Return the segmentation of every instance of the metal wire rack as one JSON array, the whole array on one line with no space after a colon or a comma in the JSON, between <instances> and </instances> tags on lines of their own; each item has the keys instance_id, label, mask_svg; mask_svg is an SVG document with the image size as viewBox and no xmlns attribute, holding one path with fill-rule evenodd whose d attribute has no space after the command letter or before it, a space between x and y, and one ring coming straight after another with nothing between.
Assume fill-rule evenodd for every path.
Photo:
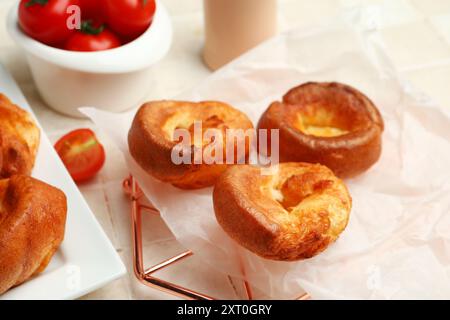
<instances>
[{"instance_id":1,"label":"metal wire rack","mask_svg":"<svg viewBox=\"0 0 450 320\"><path fill-rule=\"evenodd\" d=\"M144 204L142 200L144 195L133 175L124 180L123 185L124 192L130 197L131 203L131 223L133 242L133 267L136 278L145 285L181 298L192 300L217 300L210 296L162 279L155 276L156 272L161 270L192 256L194 253L189 250L183 252L148 268L144 267L143 259L142 240L142 212L159 215L159 211L150 205ZM247 300L253 300L254 297L251 286L247 281L243 280L242 282ZM310 299L309 294L305 293L295 298L297 300L306 300Z\"/></svg>"}]
</instances>

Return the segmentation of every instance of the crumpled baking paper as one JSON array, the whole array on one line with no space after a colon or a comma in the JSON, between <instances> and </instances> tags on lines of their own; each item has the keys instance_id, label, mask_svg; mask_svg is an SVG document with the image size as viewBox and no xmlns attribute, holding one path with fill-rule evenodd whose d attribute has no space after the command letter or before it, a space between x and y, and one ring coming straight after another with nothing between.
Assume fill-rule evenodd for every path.
<instances>
[{"instance_id":1,"label":"crumpled baking paper","mask_svg":"<svg viewBox=\"0 0 450 320\"><path fill-rule=\"evenodd\" d=\"M308 260L296 262L276 262L262 259L238 245L227 236L216 221L213 210L211 188L194 191L183 191L153 179L136 165L129 155L126 136L136 110L123 114L114 114L90 108L82 109L95 123L115 140L127 159L131 173L136 177L146 195L161 212L162 217L178 240L207 263L221 272L247 280L256 288L273 298L295 298L304 289L315 299L387 299L450 298L450 113L400 79L385 53L376 30L372 27L358 28L340 20L325 27L287 32L261 45L210 76L194 90L177 98L196 101L213 99L225 101L245 112L256 125L260 116L272 101L277 100L290 88L308 81L337 81L349 84L359 89L372 99L379 108L385 120L382 156L378 163L366 173L347 182L353 199L353 207L349 224L339 239L320 255Z\"/></svg>"}]
</instances>

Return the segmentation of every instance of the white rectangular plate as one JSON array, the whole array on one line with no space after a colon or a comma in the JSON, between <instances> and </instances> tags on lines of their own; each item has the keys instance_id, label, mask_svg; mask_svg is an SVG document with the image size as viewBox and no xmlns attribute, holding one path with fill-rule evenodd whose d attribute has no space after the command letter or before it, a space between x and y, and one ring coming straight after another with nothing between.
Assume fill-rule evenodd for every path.
<instances>
[{"instance_id":1,"label":"white rectangular plate","mask_svg":"<svg viewBox=\"0 0 450 320\"><path fill-rule=\"evenodd\" d=\"M0 299L74 299L88 293L125 274L126 270L119 256L92 213L55 151L41 127L41 142L33 176L64 191L68 201L68 211L65 238L63 243L46 270L38 276L0 296ZM32 110L15 82L0 63L0 92L9 97L12 102L33 114Z\"/></svg>"}]
</instances>

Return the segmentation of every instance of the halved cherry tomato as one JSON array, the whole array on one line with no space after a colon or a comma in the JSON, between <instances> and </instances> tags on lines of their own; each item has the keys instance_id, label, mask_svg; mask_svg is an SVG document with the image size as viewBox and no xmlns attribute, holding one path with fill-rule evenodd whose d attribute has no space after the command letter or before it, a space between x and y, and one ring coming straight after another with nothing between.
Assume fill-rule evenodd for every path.
<instances>
[{"instance_id":1,"label":"halved cherry tomato","mask_svg":"<svg viewBox=\"0 0 450 320\"><path fill-rule=\"evenodd\" d=\"M105 152L103 147L98 140L92 130L88 129L78 129L67 134L57 141L55 148L73 179L77 182L83 182L95 176L103 166L105 161Z\"/></svg>"},{"instance_id":2,"label":"halved cherry tomato","mask_svg":"<svg viewBox=\"0 0 450 320\"><path fill-rule=\"evenodd\" d=\"M92 24L88 21L82 22L82 28L69 38L64 48L67 50L76 51L99 51L111 49L121 46L120 40L113 33L101 26L97 28L92 26Z\"/></svg>"},{"instance_id":3,"label":"halved cherry tomato","mask_svg":"<svg viewBox=\"0 0 450 320\"><path fill-rule=\"evenodd\" d=\"M112 31L113 31L127 40L132 40L136 38L146 31L151 24L155 13L156 7L155 0L104 0L104 8L106 13L108 24Z\"/></svg>"},{"instance_id":4,"label":"halved cherry tomato","mask_svg":"<svg viewBox=\"0 0 450 320\"><path fill-rule=\"evenodd\" d=\"M21 0L19 7L19 24L23 31L31 37L45 44L52 45L59 45L65 42L65 40L75 31L68 29L67 22L71 14L67 12L67 7L74 5L80 5L79 0Z\"/></svg>"}]
</instances>

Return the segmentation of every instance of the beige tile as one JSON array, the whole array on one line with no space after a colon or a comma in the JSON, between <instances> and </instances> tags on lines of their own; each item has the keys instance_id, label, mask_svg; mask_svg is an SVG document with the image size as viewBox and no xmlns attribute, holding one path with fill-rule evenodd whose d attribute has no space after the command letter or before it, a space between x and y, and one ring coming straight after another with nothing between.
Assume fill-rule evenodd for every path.
<instances>
[{"instance_id":1,"label":"beige tile","mask_svg":"<svg viewBox=\"0 0 450 320\"><path fill-rule=\"evenodd\" d=\"M415 22L393 27L386 28L381 31L383 37L386 43L388 53L391 57L396 65L400 70L419 65L426 64L445 59L450 57L450 47L431 26L431 25L425 22Z\"/></svg>"},{"instance_id":2,"label":"beige tile","mask_svg":"<svg viewBox=\"0 0 450 320\"><path fill-rule=\"evenodd\" d=\"M345 8L352 7L358 7L370 5L380 5L385 1L383 0L338 0L339 4L343 7L347 7Z\"/></svg>"},{"instance_id":3,"label":"beige tile","mask_svg":"<svg viewBox=\"0 0 450 320\"><path fill-rule=\"evenodd\" d=\"M105 195L107 196L113 226L117 239L116 248L125 249L131 248L132 244L131 224L130 213L131 206L130 199L123 193L122 186L122 181L114 181L104 182ZM157 242L166 241L173 239L173 235L159 215L153 214L143 210L142 215L142 240L144 245L150 245Z\"/></svg>"},{"instance_id":4,"label":"beige tile","mask_svg":"<svg viewBox=\"0 0 450 320\"><path fill-rule=\"evenodd\" d=\"M32 82L32 78L31 73L26 60L24 52L19 48L15 46L4 47L0 46L0 63L2 63L11 74L15 80L19 83L23 83L27 84Z\"/></svg>"},{"instance_id":5,"label":"beige tile","mask_svg":"<svg viewBox=\"0 0 450 320\"><path fill-rule=\"evenodd\" d=\"M14 44L13 40L9 37L6 26L7 16L11 8L16 2L15 0L0 0L0 51L4 48L14 46Z\"/></svg>"},{"instance_id":6,"label":"beige tile","mask_svg":"<svg viewBox=\"0 0 450 320\"><path fill-rule=\"evenodd\" d=\"M446 0L410 0L413 5L420 11L424 14L429 15L441 14L446 13L450 13L450 1Z\"/></svg>"},{"instance_id":7,"label":"beige tile","mask_svg":"<svg viewBox=\"0 0 450 320\"><path fill-rule=\"evenodd\" d=\"M211 73L203 63L201 56L204 41L203 32L203 23L201 13L178 16L173 18L174 30L174 37L172 46L167 56L160 62L153 67L154 84L149 90L147 97L148 100L174 98L179 94L191 88L207 77Z\"/></svg>"},{"instance_id":8,"label":"beige tile","mask_svg":"<svg viewBox=\"0 0 450 320\"><path fill-rule=\"evenodd\" d=\"M369 9L372 15L375 14L379 24L379 26L383 27L401 24L422 19L422 14L406 0L349 0L329 1L325 0L317 1L300 1L292 0L290 1L284 1L280 3L280 11L285 18L287 23L291 27L305 27L309 25L323 24L334 18L344 15L349 10L365 10Z\"/></svg>"},{"instance_id":9,"label":"beige tile","mask_svg":"<svg viewBox=\"0 0 450 320\"><path fill-rule=\"evenodd\" d=\"M446 42L450 45L450 13L446 14L445 14L433 16L429 18L432 25L439 34L444 38Z\"/></svg>"},{"instance_id":10,"label":"beige tile","mask_svg":"<svg viewBox=\"0 0 450 320\"><path fill-rule=\"evenodd\" d=\"M33 82L24 83L19 81L19 85L27 100L47 134L56 133L61 135L73 129L85 127L89 128L94 126L90 120L70 118L58 113L49 108L42 100ZM56 135L53 139L57 139Z\"/></svg>"},{"instance_id":11,"label":"beige tile","mask_svg":"<svg viewBox=\"0 0 450 320\"><path fill-rule=\"evenodd\" d=\"M182 93L193 88L209 75L210 71L205 67L200 56L201 54L200 47L198 51L193 52L191 56L187 55L179 60L175 59L168 59L160 63L154 70L157 75L157 79L155 79L154 86L147 94L146 99L150 100L167 99L175 98Z\"/></svg>"},{"instance_id":12,"label":"beige tile","mask_svg":"<svg viewBox=\"0 0 450 320\"><path fill-rule=\"evenodd\" d=\"M314 1L304 0L292 0L288 1L284 1L279 4L280 13L283 18L288 28L304 27L322 24L337 16L340 12L340 7L338 2L334 0L318 0Z\"/></svg>"},{"instance_id":13,"label":"beige tile","mask_svg":"<svg viewBox=\"0 0 450 320\"><path fill-rule=\"evenodd\" d=\"M174 16L186 14L191 13L197 13L203 10L203 0L181 0L183 1L177 0L161 0L164 5L168 10L170 15Z\"/></svg>"},{"instance_id":14,"label":"beige tile","mask_svg":"<svg viewBox=\"0 0 450 320\"><path fill-rule=\"evenodd\" d=\"M78 186L82 194L96 218L99 223L114 246L117 247L116 244L117 243L115 230L114 230L112 222L110 204L108 200L108 196L103 186L101 183L97 184L91 182L89 183L81 184Z\"/></svg>"},{"instance_id":15,"label":"beige tile","mask_svg":"<svg viewBox=\"0 0 450 320\"><path fill-rule=\"evenodd\" d=\"M295 299L305 294L306 293L304 290L300 289L299 290L294 296L276 297L272 297L268 295L264 292L255 287L251 286L251 293L254 300L290 300ZM241 279L234 278L230 278L230 280L237 293L237 294L240 298L241 299L247 299L247 293L244 285Z\"/></svg>"},{"instance_id":16,"label":"beige tile","mask_svg":"<svg viewBox=\"0 0 450 320\"><path fill-rule=\"evenodd\" d=\"M131 234L130 205L129 198L124 195L120 181L114 181L110 182L104 182L105 193L108 199L111 220L116 237L116 243L115 245L117 249L127 249L131 248Z\"/></svg>"},{"instance_id":17,"label":"beige tile","mask_svg":"<svg viewBox=\"0 0 450 320\"><path fill-rule=\"evenodd\" d=\"M432 97L435 101L446 108L450 108L450 63L442 66L437 66L432 68L428 68L416 70L405 73L405 75L416 87L421 89L427 94Z\"/></svg>"},{"instance_id":18,"label":"beige tile","mask_svg":"<svg viewBox=\"0 0 450 320\"><path fill-rule=\"evenodd\" d=\"M396 1L388 0L383 0L379 6L381 14L381 18L380 25L382 28L391 26L400 25L417 21L421 21L424 18L420 11L410 4L409 0L394 0Z\"/></svg>"},{"instance_id":19,"label":"beige tile","mask_svg":"<svg viewBox=\"0 0 450 320\"><path fill-rule=\"evenodd\" d=\"M129 176L129 171L127 167L122 153L117 147L111 139L103 132L98 130L94 124L95 131L97 136L99 140L103 145L105 149L106 157L105 164L101 171L101 178L104 183L114 182L118 184L118 188L122 190L122 181Z\"/></svg>"}]
</instances>

